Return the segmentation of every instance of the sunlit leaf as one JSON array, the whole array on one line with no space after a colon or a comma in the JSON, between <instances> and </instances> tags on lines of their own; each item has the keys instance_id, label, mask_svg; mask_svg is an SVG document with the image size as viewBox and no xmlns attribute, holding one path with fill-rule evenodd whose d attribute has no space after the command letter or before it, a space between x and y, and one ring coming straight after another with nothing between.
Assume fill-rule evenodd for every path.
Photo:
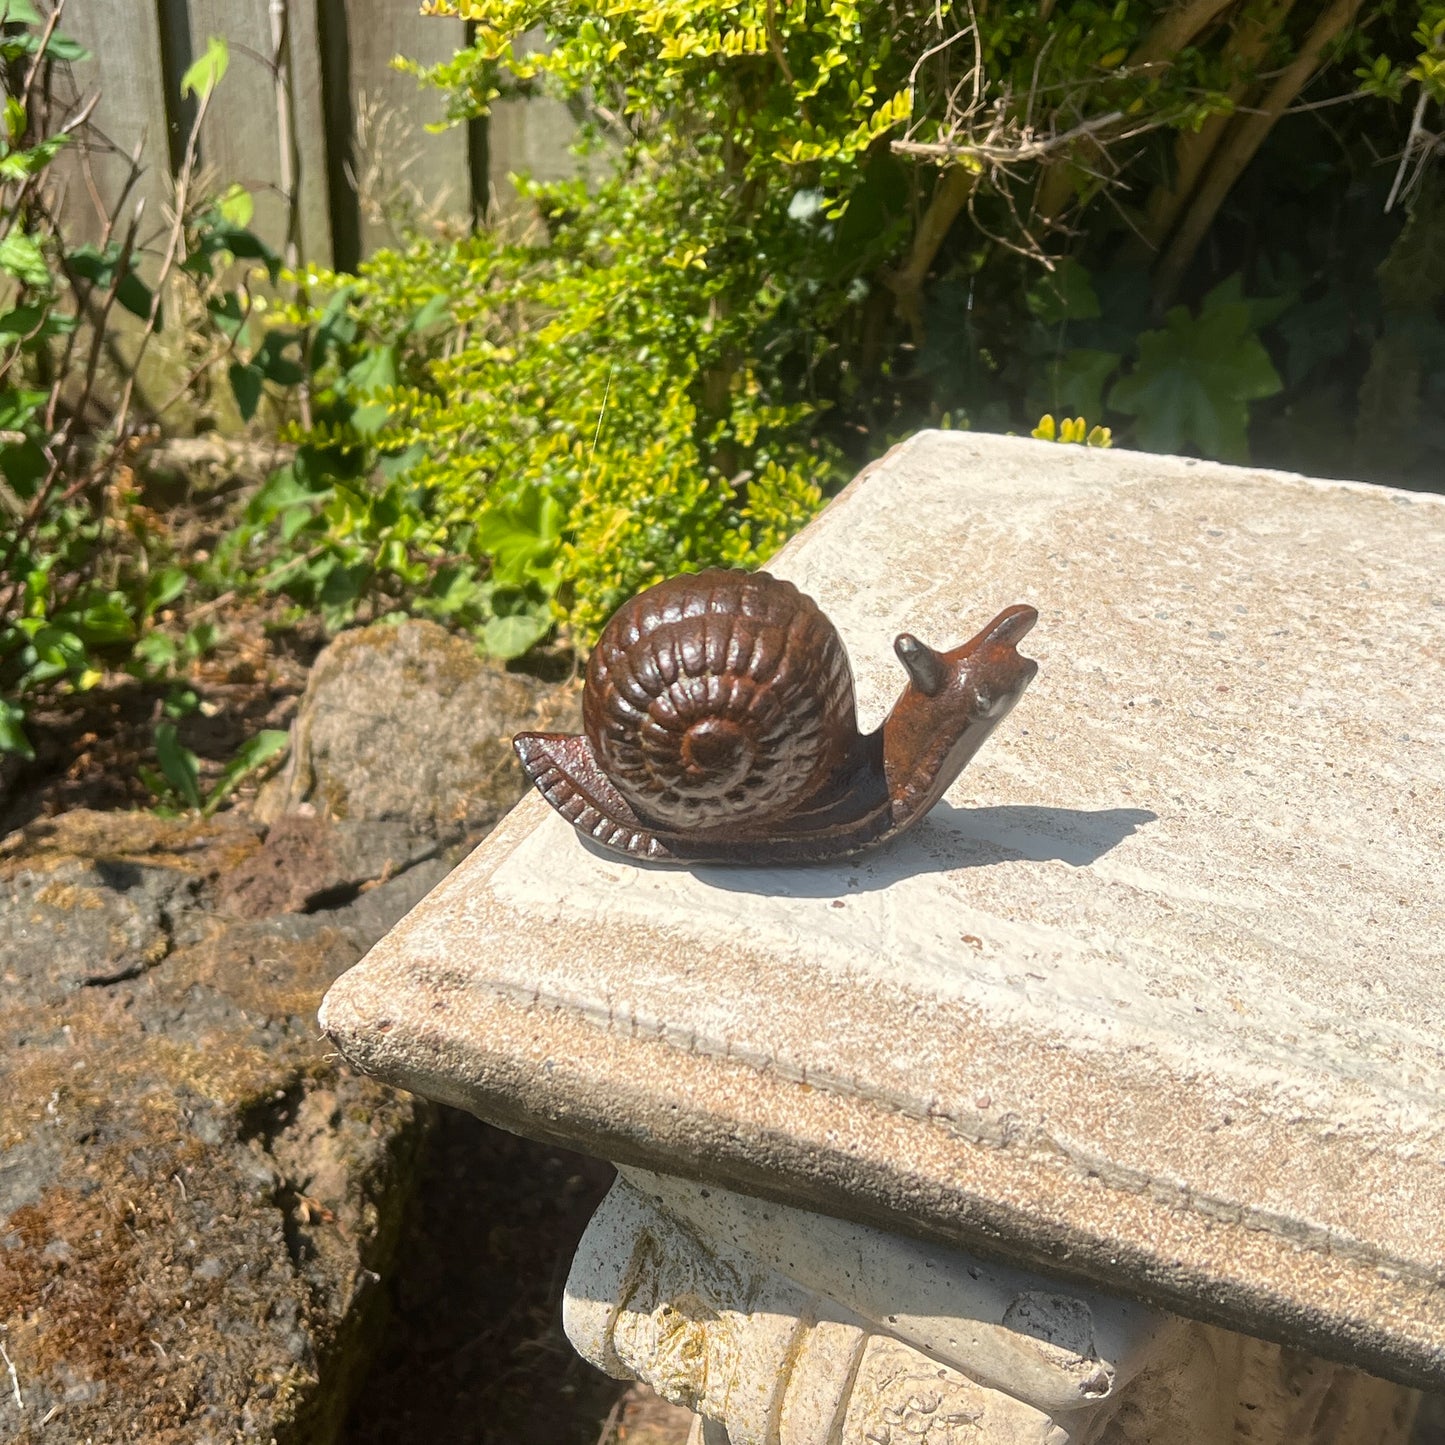
<instances>
[{"instance_id":1,"label":"sunlit leaf","mask_svg":"<svg viewBox=\"0 0 1445 1445\"><path fill-rule=\"evenodd\" d=\"M200 99L208 97L226 73L229 65L229 49L224 39L216 36L211 36L202 55L192 63L182 75L180 83L180 92L183 97L193 95Z\"/></svg>"}]
</instances>

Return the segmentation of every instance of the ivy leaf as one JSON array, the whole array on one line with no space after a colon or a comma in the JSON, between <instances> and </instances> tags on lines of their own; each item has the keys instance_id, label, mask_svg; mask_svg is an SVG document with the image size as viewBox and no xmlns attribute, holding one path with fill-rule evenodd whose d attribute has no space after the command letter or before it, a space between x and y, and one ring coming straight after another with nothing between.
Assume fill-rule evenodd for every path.
<instances>
[{"instance_id":1,"label":"ivy leaf","mask_svg":"<svg viewBox=\"0 0 1445 1445\"><path fill-rule=\"evenodd\" d=\"M1163 329L1144 333L1139 339L1139 359L1132 373L1116 382L1109 395L1110 408L1137 418L1135 439L1146 451L1175 452L1193 447L1207 457L1238 461L1247 460L1248 402L1278 393L1283 386L1266 350L1254 332L1254 319L1248 301L1226 299L1216 294L1207 298L1197 318L1181 305L1168 311Z\"/></svg>"},{"instance_id":2,"label":"ivy leaf","mask_svg":"<svg viewBox=\"0 0 1445 1445\"><path fill-rule=\"evenodd\" d=\"M521 656L551 629L550 619L532 614L522 613L516 615L492 618L482 630L482 643L488 653L500 659L509 660Z\"/></svg>"},{"instance_id":3,"label":"ivy leaf","mask_svg":"<svg viewBox=\"0 0 1445 1445\"><path fill-rule=\"evenodd\" d=\"M250 421L255 414L262 396L264 377L260 369L252 364L233 362L228 369L229 380L242 420Z\"/></svg>"}]
</instances>

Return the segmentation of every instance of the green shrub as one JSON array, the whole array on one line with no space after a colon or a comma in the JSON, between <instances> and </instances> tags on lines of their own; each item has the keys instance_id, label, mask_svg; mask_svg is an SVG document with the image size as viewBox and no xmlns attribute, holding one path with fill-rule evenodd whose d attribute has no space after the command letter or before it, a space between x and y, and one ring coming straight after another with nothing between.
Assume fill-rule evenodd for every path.
<instances>
[{"instance_id":1,"label":"green shrub","mask_svg":"<svg viewBox=\"0 0 1445 1445\"><path fill-rule=\"evenodd\" d=\"M373 258L353 283L319 276L336 291L328 311L310 316L313 426L295 431L299 455L255 499L225 558L339 624L365 606L374 616L402 607L472 626L493 654L516 657L561 622L585 645L622 600L665 574L715 563L756 566L817 509L825 488L843 476L836 450L808 435L809 403L780 401L776 374L738 346L779 304L765 289L743 309L721 318L697 254L638 211L639 191L616 180L589 196L580 185L537 192L553 214L548 235L510 243L491 230L462 241L426 242ZM663 205L666 176L646 204Z\"/></svg>"}]
</instances>

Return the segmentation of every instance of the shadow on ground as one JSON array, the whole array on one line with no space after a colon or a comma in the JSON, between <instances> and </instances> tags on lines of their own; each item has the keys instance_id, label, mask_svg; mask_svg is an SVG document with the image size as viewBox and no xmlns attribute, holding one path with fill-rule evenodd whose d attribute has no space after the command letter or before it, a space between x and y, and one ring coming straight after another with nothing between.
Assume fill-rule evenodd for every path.
<instances>
[{"instance_id":1,"label":"shadow on ground","mask_svg":"<svg viewBox=\"0 0 1445 1445\"><path fill-rule=\"evenodd\" d=\"M656 1400L646 1402L580 1360L564 1337L560 1319L562 1290L577 1241L613 1177L605 1162L516 1138L454 1109L441 1108L390 1287L391 1310L378 1351L341 1435L341 1445L585 1445L625 1438L632 1445L671 1445L686 1438L681 1413Z\"/></svg>"}]
</instances>

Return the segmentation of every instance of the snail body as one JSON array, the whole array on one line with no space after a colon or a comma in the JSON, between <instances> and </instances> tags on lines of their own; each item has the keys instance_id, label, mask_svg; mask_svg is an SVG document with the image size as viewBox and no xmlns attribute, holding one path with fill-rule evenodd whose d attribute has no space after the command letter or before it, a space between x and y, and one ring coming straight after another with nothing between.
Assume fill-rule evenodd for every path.
<instances>
[{"instance_id":1,"label":"snail body","mask_svg":"<svg viewBox=\"0 0 1445 1445\"><path fill-rule=\"evenodd\" d=\"M667 580L634 597L612 616L588 662L583 698L583 735L519 733L513 743L529 779L566 820L608 849L639 859L663 862L792 863L844 858L898 834L931 809L1034 677L1038 664L1017 654L1016 645L1038 618L1033 607L1011 606L965 645L938 653L907 633L896 639L895 650L909 675L909 684L881 727L866 735L858 732L851 667L837 631L809 596L771 574L712 569Z\"/></svg>"}]
</instances>

